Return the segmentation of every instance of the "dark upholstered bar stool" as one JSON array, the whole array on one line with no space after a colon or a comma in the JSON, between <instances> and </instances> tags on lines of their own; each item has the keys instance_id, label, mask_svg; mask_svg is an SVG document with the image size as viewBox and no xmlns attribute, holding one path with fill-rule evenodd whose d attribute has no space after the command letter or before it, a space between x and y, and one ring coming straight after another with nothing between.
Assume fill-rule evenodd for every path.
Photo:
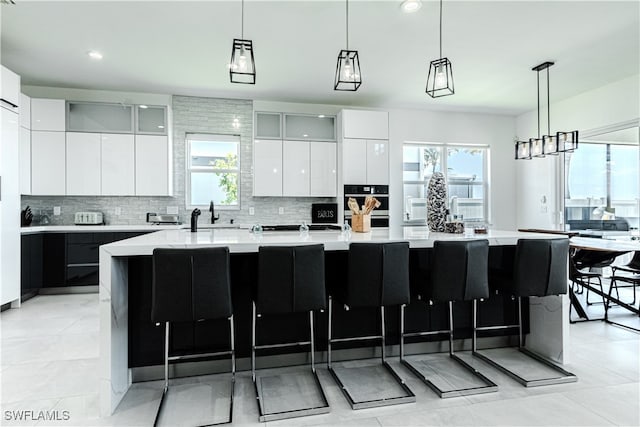
<instances>
[{"instance_id":1,"label":"dark upholstered bar stool","mask_svg":"<svg viewBox=\"0 0 640 427\"><path fill-rule=\"evenodd\" d=\"M528 387L571 382L577 381L577 377L548 360L525 348L522 326L522 297L539 297L566 294L568 287L567 273L569 244L568 239L519 239L516 248L513 277L509 280L497 281L491 284L499 293L517 298L518 304L518 325L487 326L477 327L477 304L474 304L473 354L510 376L523 385ZM493 359L477 350L477 331L508 328L518 328L519 338L518 351L527 356L526 360L540 362L548 371L561 375L549 377L529 379L504 366ZM531 371L535 365L528 365L526 371Z\"/></svg>"},{"instance_id":2,"label":"dark upholstered bar stool","mask_svg":"<svg viewBox=\"0 0 640 427\"><path fill-rule=\"evenodd\" d=\"M346 286L339 288L329 298L328 348L327 356L328 369L339 386L353 409L359 409L404 403L415 402L415 395L386 361L385 352L385 306L399 305L409 303L409 244L405 242L393 242L389 243L353 243L349 245L348 264L348 278ZM346 309L364 307L379 307L381 330L380 335L339 338L332 337L333 305L334 299ZM381 339L382 370L378 364L367 372L357 368L337 368L332 365L332 344L342 342ZM381 390L380 396L372 397L371 392L386 381L394 385L386 390ZM359 398L349 390L364 390L367 397ZM344 384L347 379L355 380L350 384Z\"/></svg>"},{"instance_id":3,"label":"dark upholstered bar stool","mask_svg":"<svg viewBox=\"0 0 640 427\"><path fill-rule=\"evenodd\" d=\"M158 421L164 401L169 389L169 362L216 356L231 355L231 382L230 403L228 420L217 424L232 423L235 376L235 360L234 327L230 282L229 253L228 247L223 248L173 249L154 249L153 254L152 309L151 317L153 322L165 322L164 369L164 388L160 404L154 422L154 426ZM169 355L170 322L191 322L205 320L228 318L230 331L230 350L212 353L173 356Z\"/></svg>"},{"instance_id":4,"label":"dark upholstered bar stool","mask_svg":"<svg viewBox=\"0 0 640 427\"><path fill-rule=\"evenodd\" d=\"M317 376L315 368L314 310L323 310L326 306L324 244L299 246L265 246L259 248L258 282L254 294L252 316L252 376L255 386L259 410L259 418L260 422L310 415L326 413L330 411L329 405ZM277 390L278 386L282 389L284 375L258 376L256 372L256 351L261 349L289 347L300 345L310 345L310 363L312 379L306 381L294 373L288 374L289 390ZM309 341L260 345L256 345L256 320L263 315L301 313L309 313L310 337ZM294 389L310 383L314 386L312 391ZM298 402L300 396L305 397L304 402ZM270 398L269 393L274 393Z\"/></svg>"},{"instance_id":5,"label":"dark upholstered bar stool","mask_svg":"<svg viewBox=\"0 0 640 427\"><path fill-rule=\"evenodd\" d=\"M461 359L453 351L454 328L453 305L456 301L475 301L482 298L487 298L489 294L488 281L488 256L489 246L487 240L460 240L458 241L435 241L434 244L430 275L431 279L429 283L422 283L419 298L430 304L440 302L448 302L449 320L449 329L432 331L405 333L405 306L401 307L401 342L400 346L401 362L442 398L485 393L497 391L497 385ZM458 365L466 369L474 378L476 384L448 390L443 390L430 380L405 358L404 351L404 338L409 337L424 336L447 333L449 337L449 357Z\"/></svg>"}]
</instances>

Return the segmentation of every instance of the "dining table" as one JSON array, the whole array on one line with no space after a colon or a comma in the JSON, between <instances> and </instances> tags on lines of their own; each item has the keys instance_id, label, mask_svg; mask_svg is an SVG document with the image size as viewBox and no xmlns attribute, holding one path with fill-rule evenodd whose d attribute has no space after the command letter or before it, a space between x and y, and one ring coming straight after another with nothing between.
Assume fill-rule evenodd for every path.
<instances>
[{"instance_id":1,"label":"dining table","mask_svg":"<svg viewBox=\"0 0 640 427\"><path fill-rule=\"evenodd\" d=\"M571 237L570 243L572 262L581 254L582 263L579 267L584 268L589 267L587 259L597 260L614 259L619 256L632 252L640 251L640 240L637 236L632 235L623 237L611 238ZM608 315L608 304L613 303L637 315L640 315L640 308L629 304L612 295L611 289L606 293L601 289L589 283L582 283L588 290L602 297L605 304L605 312L604 317L596 319L590 319L584 308L572 289L569 289L570 300L578 315L582 321L598 320L602 320L608 323L636 330L628 326L611 320Z\"/></svg>"}]
</instances>

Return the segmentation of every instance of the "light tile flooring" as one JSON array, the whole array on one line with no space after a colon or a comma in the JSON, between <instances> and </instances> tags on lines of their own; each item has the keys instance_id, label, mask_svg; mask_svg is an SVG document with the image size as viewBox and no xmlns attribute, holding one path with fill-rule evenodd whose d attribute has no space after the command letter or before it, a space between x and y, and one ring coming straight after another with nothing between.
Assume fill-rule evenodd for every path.
<instances>
[{"instance_id":1,"label":"light tile flooring","mask_svg":"<svg viewBox=\"0 0 640 427\"><path fill-rule=\"evenodd\" d=\"M268 425L352 425L381 426L428 425L640 425L640 335L602 322L574 324L571 328L572 361L566 368L579 376L577 383L527 389L480 361L474 364L499 385L498 393L446 399L440 399L393 358L390 363L406 379L409 386L417 395L417 403L352 411L325 367L319 367L318 374L332 409L328 414L272 422ZM97 294L78 295L38 296L24 303L21 309L5 311L0 316L1 350L0 374L1 386L1 425L107 425L146 426L152 425L158 402L161 384L157 382L135 384L113 417L104 419L98 417L98 349L99 345L98 298ZM254 390L248 371L237 374L234 413L234 425L258 424ZM14 421L8 419L8 415L21 411L68 411L69 421ZM188 399L177 403L195 407L184 418L170 417L170 425L188 425L189 414L202 414L195 409L196 400ZM638 318L614 308L613 315L639 326Z\"/></svg>"}]
</instances>

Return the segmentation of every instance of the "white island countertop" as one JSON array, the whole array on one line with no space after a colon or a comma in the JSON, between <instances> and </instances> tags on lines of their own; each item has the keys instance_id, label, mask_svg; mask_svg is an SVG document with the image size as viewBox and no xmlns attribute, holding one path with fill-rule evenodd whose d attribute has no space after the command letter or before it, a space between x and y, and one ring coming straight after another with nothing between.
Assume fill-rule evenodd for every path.
<instances>
[{"instance_id":1,"label":"white island countertop","mask_svg":"<svg viewBox=\"0 0 640 427\"><path fill-rule=\"evenodd\" d=\"M365 233L333 231L312 231L304 233L293 231L267 231L257 234L245 229L214 229L202 230L194 233L183 229L164 230L104 245L101 248L111 256L124 256L151 255L154 248L186 248L228 246L231 253L246 253L257 252L260 246L273 245L291 245L324 244L326 250L346 250L351 242L375 242L408 241L411 248L425 248L432 247L435 240L455 240L488 239L491 246L513 245L521 238L566 238L566 236L513 231L489 230L487 234L479 234L468 236L457 234L429 232L427 227L421 227L403 227L396 229L380 229Z\"/></svg>"}]
</instances>

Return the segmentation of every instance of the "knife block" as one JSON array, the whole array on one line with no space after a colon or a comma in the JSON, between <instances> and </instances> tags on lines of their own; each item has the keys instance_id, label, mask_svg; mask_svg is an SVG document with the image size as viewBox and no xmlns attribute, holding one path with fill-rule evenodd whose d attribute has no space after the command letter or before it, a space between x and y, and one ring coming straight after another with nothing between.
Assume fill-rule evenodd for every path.
<instances>
[{"instance_id":1,"label":"knife block","mask_svg":"<svg viewBox=\"0 0 640 427\"><path fill-rule=\"evenodd\" d=\"M352 226L352 231L357 232L367 232L371 231L371 218L370 214L352 214L352 221L351 228Z\"/></svg>"}]
</instances>

